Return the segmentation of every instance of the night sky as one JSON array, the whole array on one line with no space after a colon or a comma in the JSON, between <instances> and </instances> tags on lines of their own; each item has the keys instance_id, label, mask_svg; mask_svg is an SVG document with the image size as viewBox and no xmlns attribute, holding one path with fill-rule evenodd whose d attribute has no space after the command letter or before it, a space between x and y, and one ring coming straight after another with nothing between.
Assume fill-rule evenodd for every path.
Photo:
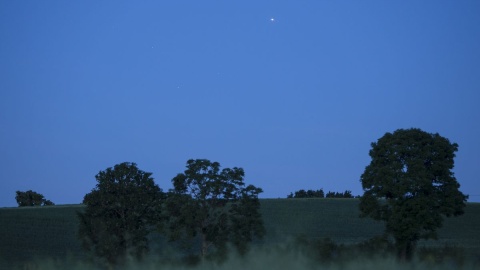
<instances>
[{"instance_id":1,"label":"night sky","mask_svg":"<svg viewBox=\"0 0 480 270\"><path fill-rule=\"evenodd\" d=\"M480 201L480 1L344 1L300 0L184 1L32 1L0 1L0 207L16 206L15 191L35 190L57 204L77 204L96 186L95 176L98 172L121 162L135 162L141 170L152 172L156 182L164 191L172 188L171 178L184 171L187 159L203 158L220 162L223 167L242 167L246 174L245 182L263 188L262 198L284 198L294 190L323 188L325 192L351 190L354 195L362 195L360 176L369 162L370 144L389 132L402 128L419 128L430 133L438 133L459 145L454 171L463 193L471 195L469 201Z\"/></svg>"}]
</instances>

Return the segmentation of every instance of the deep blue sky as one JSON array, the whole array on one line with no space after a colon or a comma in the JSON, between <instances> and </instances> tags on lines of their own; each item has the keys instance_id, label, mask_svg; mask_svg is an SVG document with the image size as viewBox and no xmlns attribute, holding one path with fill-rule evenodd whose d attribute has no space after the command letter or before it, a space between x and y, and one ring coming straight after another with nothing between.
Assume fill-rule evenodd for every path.
<instances>
[{"instance_id":1,"label":"deep blue sky","mask_svg":"<svg viewBox=\"0 0 480 270\"><path fill-rule=\"evenodd\" d=\"M370 143L397 129L416 127L448 138L459 145L454 171L463 192L470 195L470 201L480 201L479 167L480 161L480 1L323 1L319 0L271 1L63 1L0 1L0 206L15 206L15 191L33 189L58 204L79 203L96 184L94 176L100 171L124 161L136 162L141 170L150 172L163 190L171 188L171 178L184 170L186 161L191 158L204 158L220 162L223 167L243 167L246 173L246 182L264 188L263 198L285 197L297 189L351 190L354 195L362 194L359 178L369 161Z\"/></svg>"}]
</instances>

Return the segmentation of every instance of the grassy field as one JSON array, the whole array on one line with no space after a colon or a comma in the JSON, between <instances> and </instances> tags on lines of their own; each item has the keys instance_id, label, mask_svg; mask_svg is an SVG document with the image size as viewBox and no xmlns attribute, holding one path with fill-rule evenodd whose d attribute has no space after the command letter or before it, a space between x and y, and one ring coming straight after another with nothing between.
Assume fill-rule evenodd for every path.
<instances>
[{"instance_id":1,"label":"grassy field","mask_svg":"<svg viewBox=\"0 0 480 270\"><path fill-rule=\"evenodd\" d=\"M261 202L261 211L267 232L265 240L268 243L273 243L282 242L289 238L303 235L312 238L317 239L330 238L336 242L347 244L360 242L382 233L383 229L383 224L369 219L363 219L359 218L358 199L263 199Z\"/></svg>"},{"instance_id":2,"label":"grassy field","mask_svg":"<svg viewBox=\"0 0 480 270\"><path fill-rule=\"evenodd\" d=\"M0 258L14 261L31 259L34 257L42 257L47 256L53 258L59 258L67 256L82 256L81 248L76 236L78 225L76 211L84 209L84 205L66 205L62 206L29 207L13 208L0 208Z\"/></svg>"},{"instance_id":3,"label":"grassy field","mask_svg":"<svg viewBox=\"0 0 480 270\"><path fill-rule=\"evenodd\" d=\"M305 236L312 239L330 238L337 243L342 244L359 243L383 232L383 224L372 220L359 218L358 199L261 199L261 211L263 216L267 234L261 244L265 246L272 246L298 236ZM79 258L83 256L80 245L76 237L78 223L76 213L83 210L83 205L65 205L63 206L7 208L0 208L0 260L15 261L29 260L36 257L63 258L67 256L74 258ZM480 203L468 203L463 216L446 219L443 228L439 230L439 241L420 242L419 246L439 246L450 245L464 247L467 252L477 254L480 249Z\"/></svg>"},{"instance_id":4,"label":"grassy field","mask_svg":"<svg viewBox=\"0 0 480 270\"><path fill-rule=\"evenodd\" d=\"M267 232L266 243L273 243L282 241L286 238L303 234L311 238L330 238L338 243L348 244L361 242L382 233L384 229L383 223L366 218L359 218L358 199L263 199L260 204ZM460 246L473 251L480 250L480 203L468 203L464 215L458 217L446 218L443 226L438 232L439 239L435 241L421 241L418 246L436 246L453 245Z\"/></svg>"}]
</instances>

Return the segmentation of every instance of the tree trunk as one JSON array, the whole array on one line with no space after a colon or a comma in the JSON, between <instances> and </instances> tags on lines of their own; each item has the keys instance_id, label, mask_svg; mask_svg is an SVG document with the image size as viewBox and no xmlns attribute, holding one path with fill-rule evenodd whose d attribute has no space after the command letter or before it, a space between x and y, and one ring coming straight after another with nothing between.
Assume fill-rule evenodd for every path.
<instances>
[{"instance_id":1,"label":"tree trunk","mask_svg":"<svg viewBox=\"0 0 480 270\"><path fill-rule=\"evenodd\" d=\"M413 257L413 253L415 246L415 242L411 241L406 241L402 243L400 243L397 246L398 253L397 254L399 260L402 261L406 262L407 261L411 261Z\"/></svg>"},{"instance_id":2,"label":"tree trunk","mask_svg":"<svg viewBox=\"0 0 480 270\"><path fill-rule=\"evenodd\" d=\"M205 233L202 233L202 239L201 254L202 258L205 258L206 254L207 256L209 245L207 241L207 237Z\"/></svg>"}]
</instances>

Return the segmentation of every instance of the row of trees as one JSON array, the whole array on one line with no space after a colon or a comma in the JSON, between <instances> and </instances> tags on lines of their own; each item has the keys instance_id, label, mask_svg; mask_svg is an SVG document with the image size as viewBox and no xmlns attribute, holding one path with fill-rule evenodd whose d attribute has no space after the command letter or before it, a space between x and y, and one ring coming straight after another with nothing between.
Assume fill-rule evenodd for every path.
<instances>
[{"instance_id":1,"label":"row of trees","mask_svg":"<svg viewBox=\"0 0 480 270\"><path fill-rule=\"evenodd\" d=\"M325 194L323 190L324 189L314 190L306 190L300 189L302 190L295 191L295 193L291 193L286 197L289 198L354 198L351 191L347 190L343 193L330 191ZM358 195L357 198L359 197Z\"/></svg>"},{"instance_id":2,"label":"row of trees","mask_svg":"<svg viewBox=\"0 0 480 270\"><path fill-rule=\"evenodd\" d=\"M172 179L174 188L165 193L155 184L151 175L138 169L135 163L122 163L96 174L97 186L84 197L85 212L79 214L81 222L79 231L84 247L113 264L129 254L139 257L148 250L148 236L153 230L165 233L171 241L182 239L189 240L200 239L199 255L204 256L212 252L219 254L226 252L227 243L232 243L241 253L247 251L247 244L255 238L261 238L265 233L260 213L258 196L263 190L252 185L245 186L243 168L220 169L220 164L203 159L187 161L187 169ZM400 129L386 134L376 142L371 144L372 148L369 153L371 160L360 179L364 193L360 198L359 208L362 216L385 222L385 236L394 238L399 258L410 259L419 239L435 239L437 230L442 226L444 217L463 215L467 195L462 194L453 172L455 154L458 150L458 145L439 135L427 133L419 129ZM22 205L36 205L47 204L43 197L33 196L31 191L25 193L17 192L17 201ZM324 197L324 191L302 190L290 194L288 198ZM351 191L341 193L330 192L327 196L340 197L351 197Z\"/></svg>"},{"instance_id":3,"label":"row of trees","mask_svg":"<svg viewBox=\"0 0 480 270\"><path fill-rule=\"evenodd\" d=\"M263 189L250 185L246 186L244 182L244 169L235 167L220 169L220 164L205 159L187 160L187 169L172 179L174 189L164 192L155 184L151 174L138 169L135 163L121 163L96 174L97 185L91 192L85 195L83 202L86 206L85 212L79 213L80 223L79 234L84 248L107 260L109 264L119 264L127 255L139 258L148 251L149 245L148 235L155 230L167 236L170 241L179 241L191 243L200 242L198 256L224 256L227 251L227 245L231 244L241 253L246 253L249 242L256 238L262 238L265 232L259 209L258 195Z\"/></svg>"}]
</instances>

